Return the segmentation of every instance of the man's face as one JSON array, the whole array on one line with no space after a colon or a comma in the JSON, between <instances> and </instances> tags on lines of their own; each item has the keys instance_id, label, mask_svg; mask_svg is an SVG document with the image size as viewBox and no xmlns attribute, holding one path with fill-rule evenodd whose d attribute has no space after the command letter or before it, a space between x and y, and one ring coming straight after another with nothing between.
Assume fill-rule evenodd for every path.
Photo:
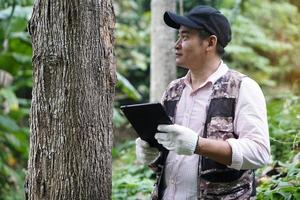
<instances>
[{"instance_id":1,"label":"man's face","mask_svg":"<svg viewBox=\"0 0 300 200\"><path fill-rule=\"evenodd\" d=\"M198 31L196 29L192 29L184 26L181 26L179 30L178 37L178 39L175 45L176 63L178 65L186 68L190 68L194 66L195 66L196 63L201 64L201 61L205 58L203 58L205 54L205 40L200 39Z\"/></svg>"}]
</instances>

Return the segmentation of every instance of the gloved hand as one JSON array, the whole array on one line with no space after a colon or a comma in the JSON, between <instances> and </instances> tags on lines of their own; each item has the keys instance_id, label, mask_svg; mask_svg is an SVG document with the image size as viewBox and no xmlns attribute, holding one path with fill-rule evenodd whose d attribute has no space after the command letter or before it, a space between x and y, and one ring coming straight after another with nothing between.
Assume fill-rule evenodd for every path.
<instances>
[{"instance_id":1,"label":"gloved hand","mask_svg":"<svg viewBox=\"0 0 300 200\"><path fill-rule=\"evenodd\" d=\"M159 153L158 149L151 147L150 147L149 143L148 143L140 138L137 138L136 141L136 153L137 161L142 164L149 164L153 161L154 161L157 156L158 158Z\"/></svg>"},{"instance_id":2,"label":"gloved hand","mask_svg":"<svg viewBox=\"0 0 300 200\"><path fill-rule=\"evenodd\" d=\"M197 133L190 129L180 125L175 124L173 125L159 125L157 129L161 132L155 134L155 138L157 139L158 143L162 144L164 147L171 151L175 151L178 155L190 155L194 154L197 145L198 139L199 137Z\"/></svg>"}]
</instances>

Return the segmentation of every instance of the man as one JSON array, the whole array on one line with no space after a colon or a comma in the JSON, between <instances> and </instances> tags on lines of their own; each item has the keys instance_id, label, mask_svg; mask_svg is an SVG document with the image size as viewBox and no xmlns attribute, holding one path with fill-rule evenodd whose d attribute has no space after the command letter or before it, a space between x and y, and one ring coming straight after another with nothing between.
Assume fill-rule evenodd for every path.
<instances>
[{"instance_id":1,"label":"man","mask_svg":"<svg viewBox=\"0 0 300 200\"><path fill-rule=\"evenodd\" d=\"M136 142L136 154L139 161L150 166L157 174L157 181L151 199L174 199L178 200L189 199L248 199L255 197L254 170L268 163L270 155L270 148L265 100L262 91L255 81L244 75L228 68L221 58L225 48L231 39L231 30L230 25L226 17L214 8L206 6L197 6L185 16L179 16L170 12L164 13L164 20L167 25L179 30L179 38L175 45L176 59L177 65L190 69L186 76L171 82L164 94L162 101L166 111L175 125L159 125L155 137L169 152L159 152L154 148L149 147L148 143L138 138Z\"/></svg>"}]
</instances>

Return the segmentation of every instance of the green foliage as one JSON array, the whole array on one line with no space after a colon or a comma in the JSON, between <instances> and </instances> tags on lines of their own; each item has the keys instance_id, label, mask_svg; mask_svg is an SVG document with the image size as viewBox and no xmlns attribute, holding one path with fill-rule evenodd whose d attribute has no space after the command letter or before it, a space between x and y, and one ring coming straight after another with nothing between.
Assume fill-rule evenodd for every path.
<instances>
[{"instance_id":1,"label":"green foliage","mask_svg":"<svg viewBox=\"0 0 300 200\"><path fill-rule=\"evenodd\" d=\"M138 198L141 199L149 199L149 194L151 190L154 183L153 178L154 180L153 174L148 168L147 166L140 165L136 163L135 152L135 147L134 149L135 143L132 141L128 141L114 148L112 152L114 161L113 162L113 174L112 181L113 179L112 199L117 200L122 200L120 199L129 200L134 200Z\"/></svg>"},{"instance_id":2,"label":"green foliage","mask_svg":"<svg viewBox=\"0 0 300 200\"><path fill-rule=\"evenodd\" d=\"M300 116L300 96L295 96L291 94L285 94L280 97L275 98L268 102L268 113L270 136L271 144L273 160L279 160L285 162L287 161L300 150L300 126L299 122Z\"/></svg>"},{"instance_id":3,"label":"green foliage","mask_svg":"<svg viewBox=\"0 0 300 200\"><path fill-rule=\"evenodd\" d=\"M117 87L121 90L123 94L125 94L130 98L134 100L140 100L142 98L138 91L135 88L124 76L119 73L117 73L118 83L117 82Z\"/></svg>"},{"instance_id":4,"label":"green foliage","mask_svg":"<svg viewBox=\"0 0 300 200\"><path fill-rule=\"evenodd\" d=\"M259 170L259 187L257 188L258 194L257 198L263 200L268 199L272 200L287 199L300 199L300 160L292 162L292 160L297 153L300 152L300 126L299 122L300 114L300 97L289 94L283 94L282 96L268 100L268 114L272 157L275 162L266 168ZM262 171L267 170L269 173L262 175Z\"/></svg>"},{"instance_id":5,"label":"green foliage","mask_svg":"<svg viewBox=\"0 0 300 200\"><path fill-rule=\"evenodd\" d=\"M252 77L267 88L277 87L283 83L289 83L288 74L293 72L299 65L299 58L298 56L300 47L299 30L299 12L296 7L286 1L273 1L269 0L263 1L256 0L250 1L243 1L225 0L223 1L201 1L202 4L208 4L223 8L222 11L231 19L233 34L232 42L226 49L227 53L224 58L229 66L237 69ZM258 195L258 199L299 199L299 165L291 163L291 159L299 150L299 112L299 97L295 96L290 93L272 98L268 101L268 110L270 133L271 147L273 162L270 167L276 167L277 173L271 177L267 176L259 178ZM138 27L134 13L125 13L120 21L120 28L123 32L120 37L129 39L120 40L124 45L125 49L138 48L140 42L134 42L136 37L144 46L144 40L138 37L136 28ZM136 169L136 165L133 160L130 162L123 161L123 156L118 157L114 157L114 162L121 163L118 165L114 165L114 180L113 188L114 193L121 190L115 188L121 188L122 178L129 174L131 179L127 179L122 183L125 185L135 184L136 176L140 177L139 174L133 175L129 172L128 168ZM140 80L146 80L145 77L149 75L129 70L136 64L128 63L127 59L137 60L128 51L120 57L118 66L123 75L128 78L134 86L140 86ZM124 195L119 199L125 199L127 194L131 198L138 194L138 190L134 189L117 195ZM200 1L184 1L185 12L200 2ZM124 173L116 179L116 171L119 171L120 166L125 167ZM123 2L128 6L137 13L136 8L136 3ZM128 20L135 26L128 27ZM259 177L265 168L258 171ZM145 174L140 176L146 178L148 172L144 172ZM151 186L146 196L149 198ZM133 73L136 75L134 79L131 78ZM141 70L144 66L143 67L135 68ZM140 94L145 95L141 90ZM121 183L117 181L121 178ZM144 51L140 51L146 55ZM128 183L131 180L135 181Z\"/></svg>"},{"instance_id":6,"label":"green foliage","mask_svg":"<svg viewBox=\"0 0 300 200\"><path fill-rule=\"evenodd\" d=\"M298 56L299 52L300 39L299 35L300 15L295 6L284 1L273 2L269 0L263 1L254 0L252 1L243 1L241 12L232 19L232 24L233 38L231 43L226 49L228 53L226 58L229 62L231 67L236 68L249 75L262 84L266 86L276 86L292 71L294 71L299 64L299 60ZM225 8L224 13L230 17L231 11Z\"/></svg>"},{"instance_id":7,"label":"green foliage","mask_svg":"<svg viewBox=\"0 0 300 200\"><path fill-rule=\"evenodd\" d=\"M32 5L33 1L34 0L0 0L0 8L1 10L11 6L17 6L15 5L25 6Z\"/></svg>"},{"instance_id":8,"label":"green foliage","mask_svg":"<svg viewBox=\"0 0 300 200\"><path fill-rule=\"evenodd\" d=\"M22 199L23 193L24 195L23 185L25 173L24 174L23 168L25 168L28 154L29 147L28 143L29 131L27 120L28 118L29 106L29 100L19 99L16 97L14 91L10 88L2 88L0 91L0 104L5 108L0 111L0 147L1 151L0 156L0 199ZM5 198L7 197L16 197L14 198Z\"/></svg>"},{"instance_id":9,"label":"green foliage","mask_svg":"<svg viewBox=\"0 0 300 200\"><path fill-rule=\"evenodd\" d=\"M233 37L232 43L226 48L227 53L224 59L229 65L253 77L268 88L278 86L300 79L296 72L299 68L300 38L299 32L300 22L298 1L292 0L293 5L283 0L268 0L264 1L254 0L249 1L223 0L196 0L194 1L184 1L185 11L198 4L207 4L223 8L224 13L230 18L232 23ZM15 200L24 199L23 183L29 146L28 142L29 134L28 116L30 104L32 81L32 73L31 58L32 54L31 41L26 28L31 11L32 0L0 0L0 68L11 74L14 78L12 85L0 89L0 200ZM144 0L135 1L125 0L115 0L114 5L117 17L116 32L116 46L115 50L117 59L118 78L116 98L114 113L114 123L118 128L126 123L118 108L121 104L147 101L149 93L150 41L150 1ZM258 187L258 199L299 199L299 164L292 164L291 159L299 150L299 118L300 108L299 97L291 94L284 95L268 100L268 111L273 162L271 166L278 172L272 176L263 176ZM113 149L113 199L148 199L153 183L153 174L148 168L137 164L135 160L133 142L126 142L125 144L119 145ZM293 80L287 75L294 74Z\"/></svg>"},{"instance_id":10,"label":"green foliage","mask_svg":"<svg viewBox=\"0 0 300 200\"><path fill-rule=\"evenodd\" d=\"M149 77L150 55L150 12L148 7L150 2L146 1L125 1L117 0L114 5L117 19L116 28L116 48L115 48L117 60L117 67L119 74L122 79L126 77L130 83L134 83L135 90L142 95L137 98L132 98L129 93L121 93L127 95L127 97L122 96L118 98L121 102L138 101L142 101L142 99L146 99L149 93Z\"/></svg>"},{"instance_id":11,"label":"green foliage","mask_svg":"<svg viewBox=\"0 0 300 200\"><path fill-rule=\"evenodd\" d=\"M277 200L300 199L300 163L297 164L293 163L289 163L285 164L281 163L275 163L276 174L271 177L262 177L260 180L260 184L258 188L257 187L258 196L257 194L257 199L262 200Z\"/></svg>"},{"instance_id":12,"label":"green foliage","mask_svg":"<svg viewBox=\"0 0 300 200\"><path fill-rule=\"evenodd\" d=\"M28 142L29 138L28 117L30 104L30 96L22 95L18 95L20 92L31 88L32 83L31 78L32 74L31 63L31 43L26 29L28 17L30 16L31 9L28 5L29 1L7 1L4 4L0 3L1 8L0 13L0 68L13 76L13 85L0 88L0 150L0 199L7 200L17 200L24 199L24 181L25 173L24 169L27 163L29 146Z\"/></svg>"},{"instance_id":13,"label":"green foliage","mask_svg":"<svg viewBox=\"0 0 300 200\"><path fill-rule=\"evenodd\" d=\"M115 106L114 113L114 123L116 127L120 127L126 123L126 121L121 113L120 114L119 106L125 104L131 104L133 103L147 101L149 93L149 81L150 77L149 73L150 61L150 20L149 1L144 0L138 1L127 1L115 0L114 5L117 19L116 26L116 42L115 49L117 60L117 72L118 81L117 85Z\"/></svg>"}]
</instances>

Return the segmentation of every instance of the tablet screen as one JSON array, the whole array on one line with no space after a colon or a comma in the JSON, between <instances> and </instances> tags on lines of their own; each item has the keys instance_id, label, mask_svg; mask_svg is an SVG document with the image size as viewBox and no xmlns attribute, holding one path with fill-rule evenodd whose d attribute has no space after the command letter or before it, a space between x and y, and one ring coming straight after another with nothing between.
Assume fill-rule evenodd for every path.
<instances>
[{"instance_id":1,"label":"tablet screen","mask_svg":"<svg viewBox=\"0 0 300 200\"><path fill-rule=\"evenodd\" d=\"M157 130L157 126L160 124L172 124L172 122L165 111L163 107L160 103L146 103L142 104L138 104L128 105L121 106L121 109L132 126L139 136L142 139L146 141L150 144L150 146L158 148L161 151L166 150L162 145L158 143L154 136L158 131Z\"/></svg>"}]
</instances>

